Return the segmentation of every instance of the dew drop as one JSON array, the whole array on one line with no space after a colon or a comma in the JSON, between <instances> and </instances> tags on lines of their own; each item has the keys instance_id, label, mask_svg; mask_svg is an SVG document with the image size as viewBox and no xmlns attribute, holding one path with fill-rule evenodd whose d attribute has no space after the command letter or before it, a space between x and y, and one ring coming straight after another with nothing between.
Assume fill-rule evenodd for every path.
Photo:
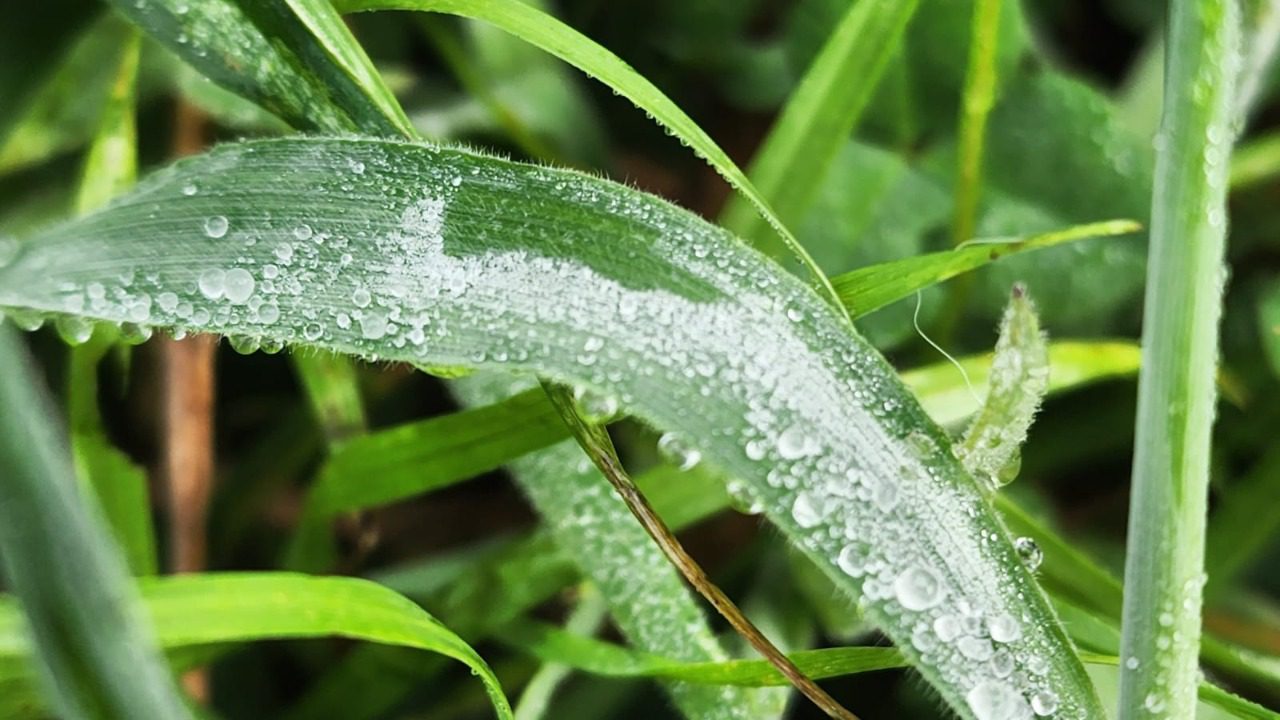
<instances>
[{"instance_id":1,"label":"dew drop","mask_svg":"<svg viewBox=\"0 0 1280 720\"><path fill-rule=\"evenodd\" d=\"M274 338L262 338L259 345L259 349L266 354L272 355L280 352L283 348L284 344L281 340Z\"/></svg>"},{"instance_id":2,"label":"dew drop","mask_svg":"<svg viewBox=\"0 0 1280 720\"><path fill-rule=\"evenodd\" d=\"M280 311L277 305L273 302L269 302L262 305L258 310L258 321L264 324L273 324L280 318Z\"/></svg>"},{"instance_id":3,"label":"dew drop","mask_svg":"<svg viewBox=\"0 0 1280 720\"><path fill-rule=\"evenodd\" d=\"M198 187L194 184L188 184L184 185L181 191L183 195L188 197L196 195L198 192Z\"/></svg>"},{"instance_id":4,"label":"dew drop","mask_svg":"<svg viewBox=\"0 0 1280 720\"><path fill-rule=\"evenodd\" d=\"M791 426L779 435L777 441L777 447L779 454L783 459L794 460L813 454L815 450L811 441L798 426Z\"/></svg>"},{"instance_id":5,"label":"dew drop","mask_svg":"<svg viewBox=\"0 0 1280 720\"><path fill-rule=\"evenodd\" d=\"M968 636L962 638L958 641L956 646L960 653L967 658L976 661L985 661L991 659L994 653L994 650L989 642L984 638Z\"/></svg>"},{"instance_id":6,"label":"dew drop","mask_svg":"<svg viewBox=\"0 0 1280 720\"><path fill-rule=\"evenodd\" d=\"M989 679L978 682L966 695L966 702L977 720L1025 720L1032 716L1032 711L1021 694L1008 684L998 680Z\"/></svg>"},{"instance_id":7,"label":"dew drop","mask_svg":"<svg viewBox=\"0 0 1280 720\"><path fill-rule=\"evenodd\" d=\"M904 608L914 611L921 611L936 606L943 598L945 591L941 580L935 571L925 566L915 565L902 572L894 582L894 590L898 601Z\"/></svg>"},{"instance_id":8,"label":"dew drop","mask_svg":"<svg viewBox=\"0 0 1280 720\"><path fill-rule=\"evenodd\" d=\"M198 278L198 287L200 291L207 299L216 300L222 297L225 292L225 281L226 275L225 271L215 268L211 268L203 271Z\"/></svg>"},{"instance_id":9,"label":"dew drop","mask_svg":"<svg viewBox=\"0 0 1280 720\"><path fill-rule=\"evenodd\" d=\"M991 639L1000 643L1009 643L1017 641L1022 635L1022 629L1020 623L1011 615L1007 613L1002 613L989 620L988 628Z\"/></svg>"},{"instance_id":10,"label":"dew drop","mask_svg":"<svg viewBox=\"0 0 1280 720\"><path fill-rule=\"evenodd\" d=\"M173 313L179 305L179 297L174 293L165 291L156 296L156 303L162 311L169 313Z\"/></svg>"},{"instance_id":11,"label":"dew drop","mask_svg":"<svg viewBox=\"0 0 1280 720\"><path fill-rule=\"evenodd\" d=\"M1032 538L1023 536L1016 539L1014 543L1015 550L1026 568L1033 572L1039 568L1043 561L1043 554L1037 543Z\"/></svg>"},{"instance_id":12,"label":"dew drop","mask_svg":"<svg viewBox=\"0 0 1280 720\"><path fill-rule=\"evenodd\" d=\"M123 322L120 327L120 331L119 335L122 342L131 345L139 345L144 343L152 337L153 333L153 329L148 325L130 322Z\"/></svg>"},{"instance_id":13,"label":"dew drop","mask_svg":"<svg viewBox=\"0 0 1280 720\"><path fill-rule=\"evenodd\" d=\"M990 664L993 673L998 677L1002 678L1011 675L1015 667L1015 659L1012 653L1007 649L1002 648L996 651L991 659Z\"/></svg>"},{"instance_id":14,"label":"dew drop","mask_svg":"<svg viewBox=\"0 0 1280 720\"><path fill-rule=\"evenodd\" d=\"M240 336L234 335L227 338L234 351L242 355L248 355L257 351L260 346L260 341L257 337L249 336Z\"/></svg>"},{"instance_id":15,"label":"dew drop","mask_svg":"<svg viewBox=\"0 0 1280 720\"><path fill-rule=\"evenodd\" d=\"M86 342L92 337L94 330L94 323L90 320L76 316L60 316L55 321L55 327L60 337L71 346L80 345Z\"/></svg>"},{"instance_id":16,"label":"dew drop","mask_svg":"<svg viewBox=\"0 0 1280 720\"><path fill-rule=\"evenodd\" d=\"M371 301L371 294L366 288L358 288L352 292L352 301L355 306L359 308L367 307Z\"/></svg>"},{"instance_id":17,"label":"dew drop","mask_svg":"<svg viewBox=\"0 0 1280 720\"><path fill-rule=\"evenodd\" d=\"M1154 714L1163 712L1165 705L1164 699L1154 693L1148 693L1144 699L1144 708L1149 712Z\"/></svg>"},{"instance_id":18,"label":"dew drop","mask_svg":"<svg viewBox=\"0 0 1280 720\"><path fill-rule=\"evenodd\" d=\"M311 343L319 339L323 333L323 327L318 323L312 322L306 324L303 329L303 338Z\"/></svg>"},{"instance_id":19,"label":"dew drop","mask_svg":"<svg viewBox=\"0 0 1280 720\"><path fill-rule=\"evenodd\" d=\"M794 500L792 508L792 517L801 528L811 528L816 526L823 520L822 504L808 492L799 492Z\"/></svg>"},{"instance_id":20,"label":"dew drop","mask_svg":"<svg viewBox=\"0 0 1280 720\"><path fill-rule=\"evenodd\" d=\"M1057 709L1059 705L1059 700L1057 695L1051 690L1042 690L1031 696L1031 707L1035 714L1039 716L1047 716L1053 714Z\"/></svg>"},{"instance_id":21,"label":"dew drop","mask_svg":"<svg viewBox=\"0 0 1280 720\"><path fill-rule=\"evenodd\" d=\"M308 224L302 224L293 229L293 236L299 240L305 240L309 239L314 235L313 230Z\"/></svg>"},{"instance_id":22,"label":"dew drop","mask_svg":"<svg viewBox=\"0 0 1280 720\"><path fill-rule=\"evenodd\" d=\"M1130 670L1137 670L1140 665L1140 660L1135 656L1131 656L1125 660L1125 667Z\"/></svg>"},{"instance_id":23,"label":"dew drop","mask_svg":"<svg viewBox=\"0 0 1280 720\"><path fill-rule=\"evenodd\" d=\"M383 338L387 334L388 328L388 319L386 313L378 309L373 309L364 313L360 320L361 333L363 338L371 340L375 340Z\"/></svg>"},{"instance_id":24,"label":"dew drop","mask_svg":"<svg viewBox=\"0 0 1280 720\"><path fill-rule=\"evenodd\" d=\"M224 297L235 304L242 304L252 295L255 285L255 281L249 272L241 268L236 268L225 272Z\"/></svg>"},{"instance_id":25,"label":"dew drop","mask_svg":"<svg viewBox=\"0 0 1280 720\"><path fill-rule=\"evenodd\" d=\"M274 254L281 263L288 265L292 260L294 253L294 249L292 245L288 243L283 243L274 248Z\"/></svg>"},{"instance_id":26,"label":"dew drop","mask_svg":"<svg viewBox=\"0 0 1280 720\"><path fill-rule=\"evenodd\" d=\"M760 440L756 439L752 439L745 444L745 453L749 460L758 461L765 457L767 452L766 444Z\"/></svg>"},{"instance_id":27,"label":"dew drop","mask_svg":"<svg viewBox=\"0 0 1280 720\"><path fill-rule=\"evenodd\" d=\"M867 544L859 542L852 542L844 546L837 557L837 564L843 572L852 577L859 577L865 574L870 549Z\"/></svg>"},{"instance_id":28,"label":"dew drop","mask_svg":"<svg viewBox=\"0 0 1280 720\"><path fill-rule=\"evenodd\" d=\"M689 470L696 466L701 460L701 453L687 444L681 436L676 433L669 432L662 435L657 444L657 448L661 456L667 461L681 470Z\"/></svg>"},{"instance_id":29,"label":"dew drop","mask_svg":"<svg viewBox=\"0 0 1280 720\"><path fill-rule=\"evenodd\" d=\"M219 239L226 235L229 228L229 223L226 217L220 215L216 215L205 218L204 225L204 231L206 236L212 239Z\"/></svg>"},{"instance_id":30,"label":"dew drop","mask_svg":"<svg viewBox=\"0 0 1280 720\"><path fill-rule=\"evenodd\" d=\"M574 401L581 416L590 423L600 424L605 423L613 419L619 413L619 404L616 398L605 394L596 392L587 387L579 386L574 388L573 393Z\"/></svg>"},{"instance_id":31,"label":"dew drop","mask_svg":"<svg viewBox=\"0 0 1280 720\"><path fill-rule=\"evenodd\" d=\"M40 329L44 324L46 319L44 315L36 311L19 309L11 309L6 312L7 317L20 329L28 332Z\"/></svg>"}]
</instances>

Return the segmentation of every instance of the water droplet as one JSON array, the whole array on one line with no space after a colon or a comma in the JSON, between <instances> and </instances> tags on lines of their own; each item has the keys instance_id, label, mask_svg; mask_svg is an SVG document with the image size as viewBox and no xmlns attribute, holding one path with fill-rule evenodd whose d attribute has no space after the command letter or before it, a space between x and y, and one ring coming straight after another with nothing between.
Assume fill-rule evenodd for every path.
<instances>
[{"instance_id":1,"label":"water droplet","mask_svg":"<svg viewBox=\"0 0 1280 720\"><path fill-rule=\"evenodd\" d=\"M260 341L259 348L263 353L271 355L276 354L282 350L284 345L283 341L276 338L262 338Z\"/></svg>"},{"instance_id":2,"label":"water droplet","mask_svg":"<svg viewBox=\"0 0 1280 720\"><path fill-rule=\"evenodd\" d=\"M229 228L229 223L226 217L220 215L216 215L207 218L204 222L204 231L206 236L212 239L219 239L226 235Z\"/></svg>"},{"instance_id":3,"label":"water droplet","mask_svg":"<svg viewBox=\"0 0 1280 720\"><path fill-rule=\"evenodd\" d=\"M228 337L229 343L235 352L244 355L248 355L257 351L260 346L260 341L257 337L249 336L240 336L234 335Z\"/></svg>"},{"instance_id":4,"label":"water droplet","mask_svg":"<svg viewBox=\"0 0 1280 720\"><path fill-rule=\"evenodd\" d=\"M1148 693L1144 699L1144 708L1149 712L1154 714L1162 712L1165 707L1165 703L1164 699L1154 693Z\"/></svg>"},{"instance_id":5,"label":"water droplet","mask_svg":"<svg viewBox=\"0 0 1280 720\"><path fill-rule=\"evenodd\" d=\"M258 321L264 324L273 324L280 318L280 312L278 306L273 302L269 302L262 305L258 310Z\"/></svg>"},{"instance_id":6,"label":"water droplet","mask_svg":"<svg viewBox=\"0 0 1280 720\"><path fill-rule=\"evenodd\" d=\"M1016 539L1014 543L1015 550L1026 568L1033 572L1039 568L1043 561L1043 554L1038 545L1032 538L1023 536Z\"/></svg>"},{"instance_id":7,"label":"water droplet","mask_svg":"<svg viewBox=\"0 0 1280 720\"><path fill-rule=\"evenodd\" d=\"M767 450L766 444L762 441L757 439L752 439L745 444L745 453L748 458L754 461L758 461L762 459L766 456Z\"/></svg>"},{"instance_id":8,"label":"water droplet","mask_svg":"<svg viewBox=\"0 0 1280 720\"><path fill-rule=\"evenodd\" d=\"M225 291L225 279L226 275L225 271L215 268L211 268L203 271L198 278L198 287L201 293L207 298L211 300L216 300L222 297Z\"/></svg>"},{"instance_id":9,"label":"water droplet","mask_svg":"<svg viewBox=\"0 0 1280 720\"><path fill-rule=\"evenodd\" d=\"M236 268L225 272L224 297L235 304L242 304L251 296L255 286L255 281L248 271L240 268Z\"/></svg>"},{"instance_id":10,"label":"water droplet","mask_svg":"<svg viewBox=\"0 0 1280 720\"><path fill-rule=\"evenodd\" d=\"M960 639L957 643L957 648L961 654L970 659L981 662L991 659L994 653L994 650L990 643L984 638L967 636Z\"/></svg>"},{"instance_id":11,"label":"water droplet","mask_svg":"<svg viewBox=\"0 0 1280 720\"><path fill-rule=\"evenodd\" d=\"M1130 670L1137 670L1140 665L1140 659L1134 656L1131 656L1125 660L1125 667Z\"/></svg>"},{"instance_id":12,"label":"water droplet","mask_svg":"<svg viewBox=\"0 0 1280 720\"><path fill-rule=\"evenodd\" d=\"M824 515L822 503L809 493L803 491L797 494L792 507L792 517L801 528L813 528L822 521Z\"/></svg>"},{"instance_id":13,"label":"water droplet","mask_svg":"<svg viewBox=\"0 0 1280 720\"><path fill-rule=\"evenodd\" d=\"M1032 711L1021 694L1008 684L999 680L987 679L979 682L966 694L966 702L977 720L1025 720L1031 717Z\"/></svg>"},{"instance_id":14,"label":"water droplet","mask_svg":"<svg viewBox=\"0 0 1280 720\"><path fill-rule=\"evenodd\" d=\"M74 346L85 343L92 337L94 330L94 323L86 318L75 316L59 316L55 321L55 327L60 337L67 343Z\"/></svg>"},{"instance_id":15,"label":"water droplet","mask_svg":"<svg viewBox=\"0 0 1280 720\"><path fill-rule=\"evenodd\" d=\"M163 292L156 296L156 303L164 313L173 313L179 305L179 299L177 295L171 292Z\"/></svg>"},{"instance_id":16,"label":"water droplet","mask_svg":"<svg viewBox=\"0 0 1280 720\"><path fill-rule=\"evenodd\" d=\"M120 331L119 335L122 342L131 345L139 345L144 343L152 337L153 333L153 329L147 325L130 322L123 322L120 327Z\"/></svg>"},{"instance_id":17,"label":"water droplet","mask_svg":"<svg viewBox=\"0 0 1280 720\"><path fill-rule=\"evenodd\" d=\"M1057 709L1059 705L1058 697L1052 690L1042 690L1031 696L1031 707L1037 716L1047 716L1053 714Z\"/></svg>"},{"instance_id":18,"label":"water droplet","mask_svg":"<svg viewBox=\"0 0 1280 720\"><path fill-rule=\"evenodd\" d=\"M866 566L869 559L870 547L865 543L856 541L845 545L840 552L837 558L837 563L841 570L852 577L859 577L866 573Z\"/></svg>"},{"instance_id":19,"label":"water droplet","mask_svg":"<svg viewBox=\"0 0 1280 720\"><path fill-rule=\"evenodd\" d=\"M46 319L44 315L36 311L19 309L11 309L6 312L8 318L19 328L25 331L34 331L40 329L44 324Z\"/></svg>"},{"instance_id":20,"label":"water droplet","mask_svg":"<svg viewBox=\"0 0 1280 720\"><path fill-rule=\"evenodd\" d=\"M813 454L816 450L811 441L798 426L791 426L782 432L777 438L777 447L779 454L783 459L794 460Z\"/></svg>"},{"instance_id":21,"label":"water droplet","mask_svg":"<svg viewBox=\"0 0 1280 720\"><path fill-rule=\"evenodd\" d=\"M992 640L1001 643L1007 643L1014 642L1021 638L1022 628L1019 622L1011 615L1007 613L1001 613L990 620L988 624L989 633Z\"/></svg>"},{"instance_id":22,"label":"water droplet","mask_svg":"<svg viewBox=\"0 0 1280 720\"><path fill-rule=\"evenodd\" d=\"M881 477L875 477L870 480L872 502L883 512L890 512L897 505L899 497L899 485L890 479Z\"/></svg>"},{"instance_id":23,"label":"water droplet","mask_svg":"<svg viewBox=\"0 0 1280 720\"><path fill-rule=\"evenodd\" d=\"M288 243L283 243L274 248L274 254L281 263L288 265L292 260L294 253L294 249L292 245Z\"/></svg>"},{"instance_id":24,"label":"water droplet","mask_svg":"<svg viewBox=\"0 0 1280 720\"><path fill-rule=\"evenodd\" d=\"M1158 621L1159 625L1166 628L1172 626L1174 622L1174 616L1169 612L1162 612L1158 617Z\"/></svg>"},{"instance_id":25,"label":"water droplet","mask_svg":"<svg viewBox=\"0 0 1280 720\"><path fill-rule=\"evenodd\" d=\"M198 187L194 184L188 184L184 185L181 191L183 195L188 197L196 195L198 192Z\"/></svg>"},{"instance_id":26,"label":"water droplet","mask_svg":"<svg viewBox=\"0 0 1280 720\"><path fill-rule=\"evenodd\" d=\"M303 338L311 343L319 339L323 333L323 327L318 323L312 322L306 324L303 329Z\"/></svg>"},{"instance_id":27,"label":"water droplet","mask_svg":"<svg viewBox=\"0 0 1280 720\"><path fill-rule=\"evenodd\" d=\"M1011 675L1015 667L1015 659L1012 653L1007 649L1001 648L995 652L990 662L991 670L996 677L1002 678Z\"/></svg>"},{"instance_id":28,"label":"water droplet","mask_svg":"<svg viewBox=\"0 0 1280 720\"><path fill-rule=\"evenodd\" d=\"M664 459L681 470L689 470L696 466L701 460L701 452L689 446L679 434L669 432L662 435L657 444L657 449Z\"/></svg>"},{"instance_id":29,"label":"water droplet","mask_svg":"<svg viewBox=\"0 0 1280 720\"><path fill-rule=\"evenodd\" d=\"M308 224L301 224L294 229L293 236L299 240L305 240L310 239L313 235L313 230Z\"/></svg>"},{"instance_id":30,"label":"water droplet","mask_svg":"<svg viewBox=\"0 0 1280 720\"><path fill-rule=\"evenodd\" d=\"M902 572L894 582L894 591L899 603L908 610L921 611L936 606L943 598L945 591L941 580L935 571L925 566L915 565Z\"/></svg>"},{"instance_id":31,"label":"water droplet","mask_svg":"<svg viewBox=\"0 0 1280 720\"><path fill-rule=\"evenodd\" d=\"M363 338L373 340L381 339L387 334L388 328L388 319L387 315L384 311L375 308L364 313L360 320L361 333Z\"/></svg>"},{"instance_id":32,"label":"water droplet","mask_svg":"<svg viewBox=\"0 0 1280 720\"><path fill-rule=\"evenodd\" d=\"M581 416L590 423L601 424L606 423L614 418L619 412L619 404L616 398L605 394L596 392L586 387L579 386L574 388L573 393L574 401Z\"/></svg>"},{"instance_id":33,"label":"water droplet","mask_svg":"<svg viewBox=\"0 0 1280 720\"><path fill-rule=\"evenodd\" d=\"M372 298L370 292L364 288L356 288L352 294L352 301L355 306L359 308L367 307L370 303Z\"/></svg>"}]
</instances>

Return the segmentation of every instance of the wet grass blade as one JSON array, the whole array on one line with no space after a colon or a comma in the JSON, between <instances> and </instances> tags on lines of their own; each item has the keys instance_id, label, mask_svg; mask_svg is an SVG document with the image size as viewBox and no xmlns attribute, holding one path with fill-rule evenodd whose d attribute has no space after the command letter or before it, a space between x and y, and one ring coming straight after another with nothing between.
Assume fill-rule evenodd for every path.
<instances>
[{"instance_id":1,"label":"wet grass blade","mask_svg":"<svg viewBox=\"0 0 1280 720\"><path fill-rule=\"evenodd\" d=\"M404 10L447 13L490 23L557 57L603 83L630 100L704 159L733 187L744 196L777 233L785 245L805 267L815 288L838 304L835 293L828 279L780 218L769 202L725 152L682 110L654 85L611 52L554 17L518 0L340 0L334 3L340 12L349 13L383 10Z\"/></svg>"},{"instance_id":2,"label":"wet grass blade","mask_svg":"<svg viewBox=\"0 0 1280 720\"><path fill-rule=\"evenodd\" d=\"M1136 658L1138 667L1122 672L1120 720L1150 717L1153 712L1188 718L1194 711L1198 648L1200 634L1211 432L1215 413L1218 334L1224 279L1227 174L1235 131L1234 90L1239 62L1239 4L1225 0L1174 0L1168 11L1165 106L1159 133L1143 327L1143 355L1140 376L1126 560L1122 656Z\"/></svg>"},{"instance_id":3,"label":"wet grass blade","mask_svg":"<svg viewBox=\"0 0 1280 720\"><path fill-rule=\"evenodd\" d=\"M512 718L500 684L488 666L470 646L417 605L380 585L356 578L316 577L288 573L256 572L252 573L215 573L145 579L140 582L141 601L154 626L160 646L169 651L219 644L276 639L339 637L411 648L445 655L467 665L483 682L499 718ZM19 618L15 605L0 600L0 667L20 677L24 662L29 660L32 650L22 640ZM180 717L176 715L128 715L115 717Z\"/></svg>"},{"instance_id":4,"label":"wet grass blade","mask_svg":"<svg viewBox=\"0 0 1280 720\"><path fill-rule=\"evenodd\" d=\"M912 257L858 269L836 276L832 281L842 302L852 317L856 318L874 311L892 302L909 296L918 290L963 274L1006 256L1030 250L1045 248L1082 239L1130 234L1142 229L1139 224L1130 220L1111 220L1071 227L1063 230L1012 240L974 240L956 249Z\"/></svg>"},{"instance_id":5,"label":"wet grass blade","mask_svg":"<svg viewBox=\"0 0 1280 720\"><path fill-rule=\"evenodd\" d=\"M749 168L749 176L764 197L769 198L780 219L793 226L798 225L816 197L826 175L827 166L849 138L876 89L888 63L899 47L905 28L918 6L918 0L872 0L852 3L793 92ZM721 217L724 226L742 237L758 241L764 240L764 226L758 213L739 197L732 199Z\"/></svg>"},{"instance_id":6,"label":"wet grass blade","mask_svg":"<svg viewBox=\"0 0 1280 720\"><path fill-rule=\"evenodd\" d=\"M151 643L151 635L129 583L125 563L92 499L78 495L65 437L55 429L58 419L39 388L43 385L19 338L9 326L0 326L0 406L7 408L0 416L0 541L0 557L6 581L20 599L39 660L47 698L60 715L72 718L150 717L190 718L165 664Z\"/></svg>"},{"instance_id":7,"label":"wet grass blade","mask_svg":"<svg viewBox=\"0 0 1280 720\"><path fill-rule=\"evenodd\" d=\"M932 424L886 363L815 294L725 232L653 197L596 178L416 144L358 139L293 139L230 145L164 170L108 209L35 236L0 273L0 305L120 322L147 312L147 322L417 363L532 372L614 397L621 407L656 427L679 434L714 467L739 480L782 532L845 589L864 598L866 614L892 637L954 708L966 716L993 691L1024 701L1045 685L1060 693L1063 707L1093 713L1097 702L1060 626L977 487L947 448L948 437ZM960 601L992 618L1014 615L1021 635L1007 646L1015 661L1009 677L975 677L970 659L948 642L921 649L912 644L916 625L959 612ZM140 268L132 286L121 285L120 266ZM84 286L103 282L103 298L87 298Z\"/></svg>"}]
</instances>

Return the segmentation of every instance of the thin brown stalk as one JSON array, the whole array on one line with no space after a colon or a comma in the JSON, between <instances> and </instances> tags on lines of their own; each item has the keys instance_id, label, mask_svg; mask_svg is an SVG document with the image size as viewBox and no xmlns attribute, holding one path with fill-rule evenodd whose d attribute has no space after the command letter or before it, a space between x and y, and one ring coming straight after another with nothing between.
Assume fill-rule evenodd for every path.
<instances>
[{"instance_id":1,"label":"thin brown stalk","mask_svg":"<svg viewBox=\"0 0 1280 720\"><path fill-rule=\"evenodd\" d=\"M176 574L202 571L207 565L207 515L214 477L213 442L215 337L193 336L182 340L161 340L163 423L162 428L163 466L162 471L169 516L169 568ZM205 119L202 112L179 100L175 113L173 152L176 157L198 153L205 145ZM208 697L208 672L198 669L183 675L183 686L193 698L204 702Z\"/></svg>"},{"instance_id":2,"label":"thin brown stalk","mask_svg":"<svg viewBox=\"0 0 1280 720\"><path fill-rule=\"evenodd\" d=\"M591 424L582 419L573 404L572 393L563 387L543 382L544 389L584 451L614 488L632 513L690 585L714 607L716 611L801 693L829 716L843 720L859 720L856 716L841 705L802 671L753 624L737 606L708 576L698 563L685 549L666 524L658 515L622 466L609 436L603 427Z\"/></svg>"}]
</instances>

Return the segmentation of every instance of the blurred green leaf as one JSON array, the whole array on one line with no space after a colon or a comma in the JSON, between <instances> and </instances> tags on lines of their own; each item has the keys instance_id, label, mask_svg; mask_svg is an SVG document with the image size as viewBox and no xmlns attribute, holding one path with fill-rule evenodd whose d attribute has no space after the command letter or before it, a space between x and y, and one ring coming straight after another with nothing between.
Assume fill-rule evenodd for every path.
<instances>
[{"instance_id":1,"label":"blurred green leaf","mask_svg":"<svg viewBox=\"0 0 1280 720\"><path fill-rule=\"evenodd\" d=\"M400 646L442 654L466 664L484 683L499 718L511 718L511 713L499 682L483 659L465 642L421 608L401 596L374 583L354 578L316 577L286 573L256 572L252 573L212 573L145 579L140 582L141 599L154 626L159 643L167 650L268 639L339 637ZM31 656L31 647L23 640L22 625L16 605L0 600L0 672L20 672ZM169 713L161 717L180 717Z\"/></svg>"}]
</instances>

